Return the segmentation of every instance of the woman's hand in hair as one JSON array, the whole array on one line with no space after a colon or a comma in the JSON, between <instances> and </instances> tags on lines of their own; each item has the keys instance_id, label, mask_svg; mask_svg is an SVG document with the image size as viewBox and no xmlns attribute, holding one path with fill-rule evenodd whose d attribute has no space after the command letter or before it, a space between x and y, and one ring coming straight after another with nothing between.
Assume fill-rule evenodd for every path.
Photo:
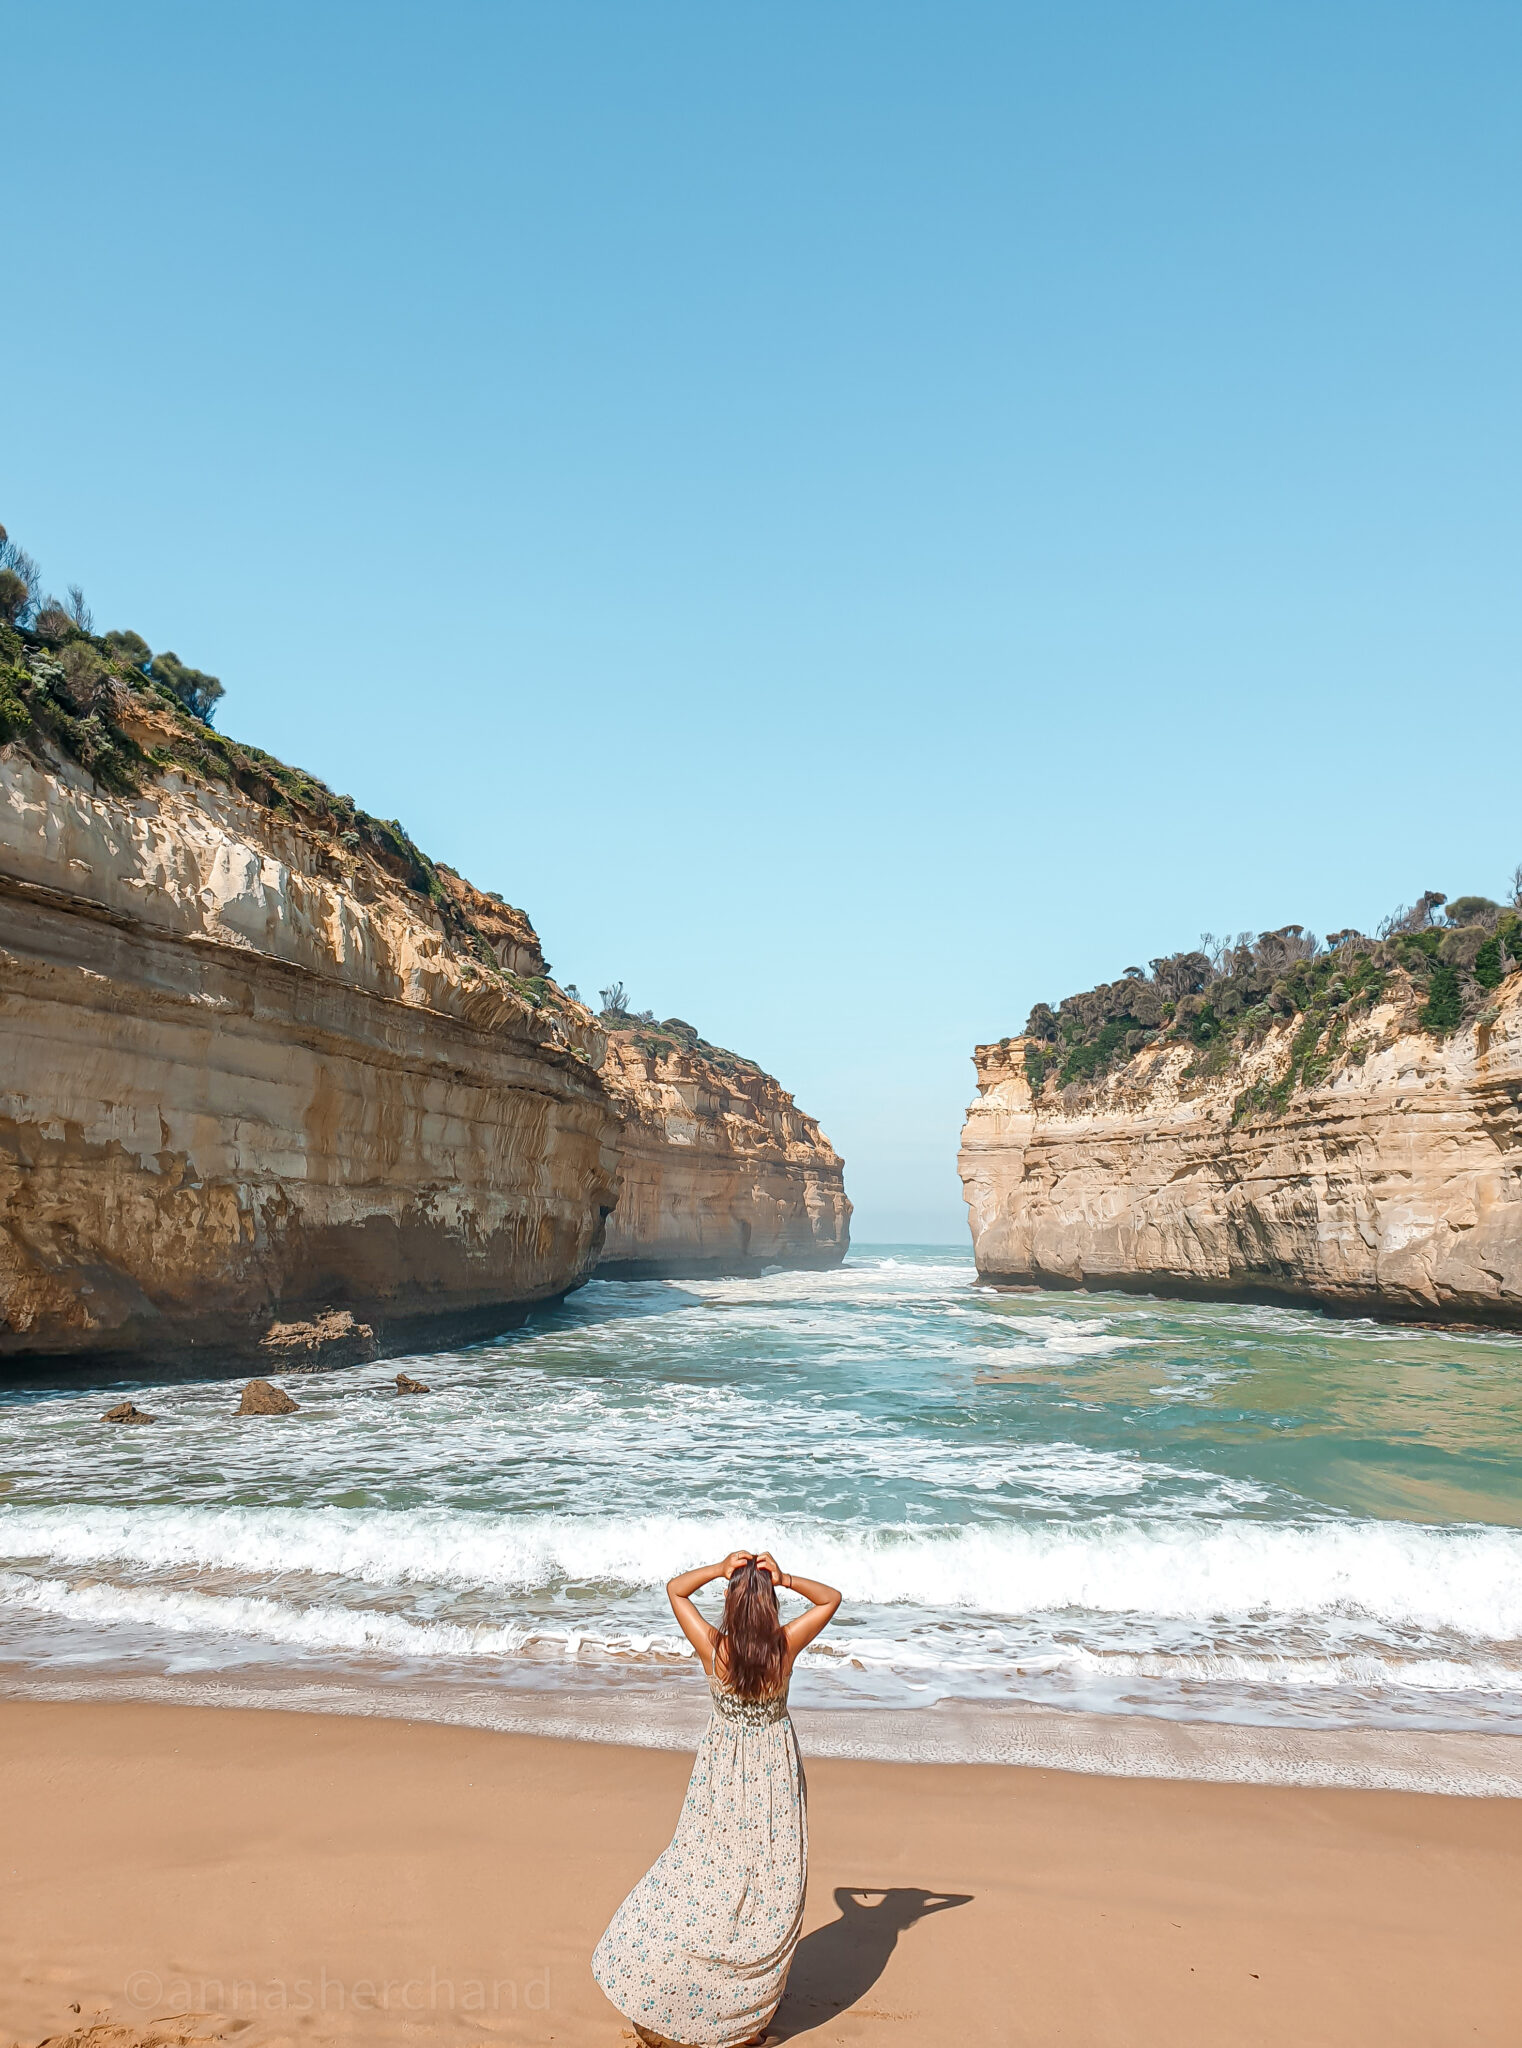
<instances>
[{"instance_id":1,"label":"woman's hand in hair","mask_svg":"<svg viewBox=\"0 0 1522 2048\"><path fill-rule=\"evenodd\" d=\"M837 1589L797 1574L787 1574L788 1588L811 1602L805 1612L786 1624L784 1629L790 1662L817 1637L833 1618L840 1605L842 1596Z\"/></svg>"},{"instance_id":2,"label":"woman's hand in hair","mask_svg":"<svg viewBox=\"0 0 1522 2048\"><path fill-rule=\"evenodd\" d=\"M755 1555L755 1563L768 1573L774 1588L781 1585L786 1575L781 1571L770 1551L764 1551Z\"/></svg>"},{"instance_id":3,"label":"woman's hand in hair","mask_svg":"<svg viewBox=\"0 0 1522 2048\"><path fill-rule=\"evenodd\" d=\"M749 1561L750 1553L736 1551L720 1562L694 1568L669 1580L667 1590L675 1618L697 1655L705 1671L711 1673L718 1632L705 1618L693 1603L692 1595L715 1580L727 1579L744 1563Z\"/></svg>"}]
</instances>

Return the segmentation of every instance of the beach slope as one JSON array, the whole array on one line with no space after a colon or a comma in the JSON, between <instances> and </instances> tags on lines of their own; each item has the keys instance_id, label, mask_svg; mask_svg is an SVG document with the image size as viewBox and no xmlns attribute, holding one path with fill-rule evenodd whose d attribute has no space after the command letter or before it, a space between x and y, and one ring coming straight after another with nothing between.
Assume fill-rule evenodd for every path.
<instances>
[{"instance_id":1,"label":"beach slope","mask_svg":"<svg viewBox=\"0 0 1522 2048\"><path fill-rule=\"evenodd\" d=\"M392 1721L149 1705L0 1703L0 2043L88 2039L95 2048L219 2038L244 2044L526 2042L592 2047L632 2039L593 1984L586 1962L609 1913L669 1837L687 1777L685 1756ZM806 1929L775 2040L949 2048L985 2043L1082 2048L1441 2048L1513 2048L1521 2000L1522 1802L1109 1779L995 1767L820 1762L810 1768L813 1859Z\"/></svg>"}]
</instances>

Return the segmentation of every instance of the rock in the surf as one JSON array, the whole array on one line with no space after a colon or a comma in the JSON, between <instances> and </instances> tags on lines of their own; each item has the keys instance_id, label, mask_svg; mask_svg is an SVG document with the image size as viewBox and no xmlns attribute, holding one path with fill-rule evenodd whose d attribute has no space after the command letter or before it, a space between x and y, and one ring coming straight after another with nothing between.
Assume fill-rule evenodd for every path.
<instances>
[{"instance_id":1,"label":"rock in the surf","mask_svg":"<svg viewBox=\"0 0 1522 2048\"><path fill-rule=\"evenodd\" d=\"M432 1391L431 1387L403 1372L396 1374L396 1390L399 1395L427 1394Z\"/></svg>"},{"instance_id":2,"label":"rock in the surf","mask_svg":"<svg viewBox=\"0 0 1522 2048\"><path fill-rule=\"evenodd\" d=\"M260 1352L271 1367L282 1372L314 1373L371 1360L376 1356L377 1343L373 1326L357 1320L349 1310L328 1310L306 1321L273 1322L260 1341Z\"/></svg>"},{"instance_id":3,"label":"rock in the surf","mask_svg":"<svg viewBox=\"0 0 1522 2048\"><path fill-rule=\"evenodd\" d=\"M156 1417L141 1410L131 1401L127 1400L116 1405L102 1416L102 1421L118 1424L144 1424L156 1421Z\"/></svg>"},{"instance_id":4,"label":"rock in the surf","mask_svg":"<svg viewBox=\"0 0 1522 2048\"><path fill-rule=\"evenodd\" d=\"M290 1395L263 1379L253 1379L245 1388L239 1408L236 1412L238 1416L269 1415L282 1415L298 1412L299 1405Z\"/></svg>"}]
</instances>

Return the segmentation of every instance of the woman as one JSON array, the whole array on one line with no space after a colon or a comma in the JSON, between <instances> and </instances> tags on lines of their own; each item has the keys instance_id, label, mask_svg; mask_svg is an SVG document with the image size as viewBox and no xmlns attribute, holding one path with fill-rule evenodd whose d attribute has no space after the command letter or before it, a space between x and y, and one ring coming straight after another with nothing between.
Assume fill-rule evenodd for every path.
<instances>
[{"instance_id":1,"label":"woman","mask_svg":"<svg viewBox=\"0 0 1522 2048\"><path fill-rule=\"evenodd\" d=\"M594 1953L593 1971L611 2002L633 2022L640 2041L654 2048L734 2048L761 2041L780 2001L801 1926L807 1863L806 1787L786 1700L793 1662L834 1616L842 1596L827 1585L783 1574L769 1553L733 1552L721 1562L673 1577L667 1588L673 1611L708 1676L713 1703L673 1841L620 1906ZM719 1577L728 1581L722 1627L710 1626L693 1603L692 1594ZM808 1610L783 1627L775 1598L778 1585L811 1601Z\"/></svg>"}]
</instances>

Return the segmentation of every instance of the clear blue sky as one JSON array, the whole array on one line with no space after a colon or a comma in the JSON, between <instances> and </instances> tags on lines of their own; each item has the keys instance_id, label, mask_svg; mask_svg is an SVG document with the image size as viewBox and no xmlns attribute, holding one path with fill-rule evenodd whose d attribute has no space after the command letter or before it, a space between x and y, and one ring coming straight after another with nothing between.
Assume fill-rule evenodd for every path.
<instances>
[{"instance_id":1,"label":"clear blue sky","mask_svg":"<svg viewBox=\"0 0 1522 2048\"><path fill-rule=\"evenodd\" d=\"M770 1065L845 1152L861 1238L964 1236L953 1158L974 1043L1019 1028L1028 1008L1216 928L1364 925L1424 887L1495 892L1522 854L1520 396L1522 388L1522 8L1464 0L1214 4L543 0L538 4L17 5L8 8L4 170L9 268L0 516L56 583L82 582L103 626L128 625L224 679L223 728L308 766L534 916L557 972L589 992L609 981Z\"/></svg>"}]
</instances>

